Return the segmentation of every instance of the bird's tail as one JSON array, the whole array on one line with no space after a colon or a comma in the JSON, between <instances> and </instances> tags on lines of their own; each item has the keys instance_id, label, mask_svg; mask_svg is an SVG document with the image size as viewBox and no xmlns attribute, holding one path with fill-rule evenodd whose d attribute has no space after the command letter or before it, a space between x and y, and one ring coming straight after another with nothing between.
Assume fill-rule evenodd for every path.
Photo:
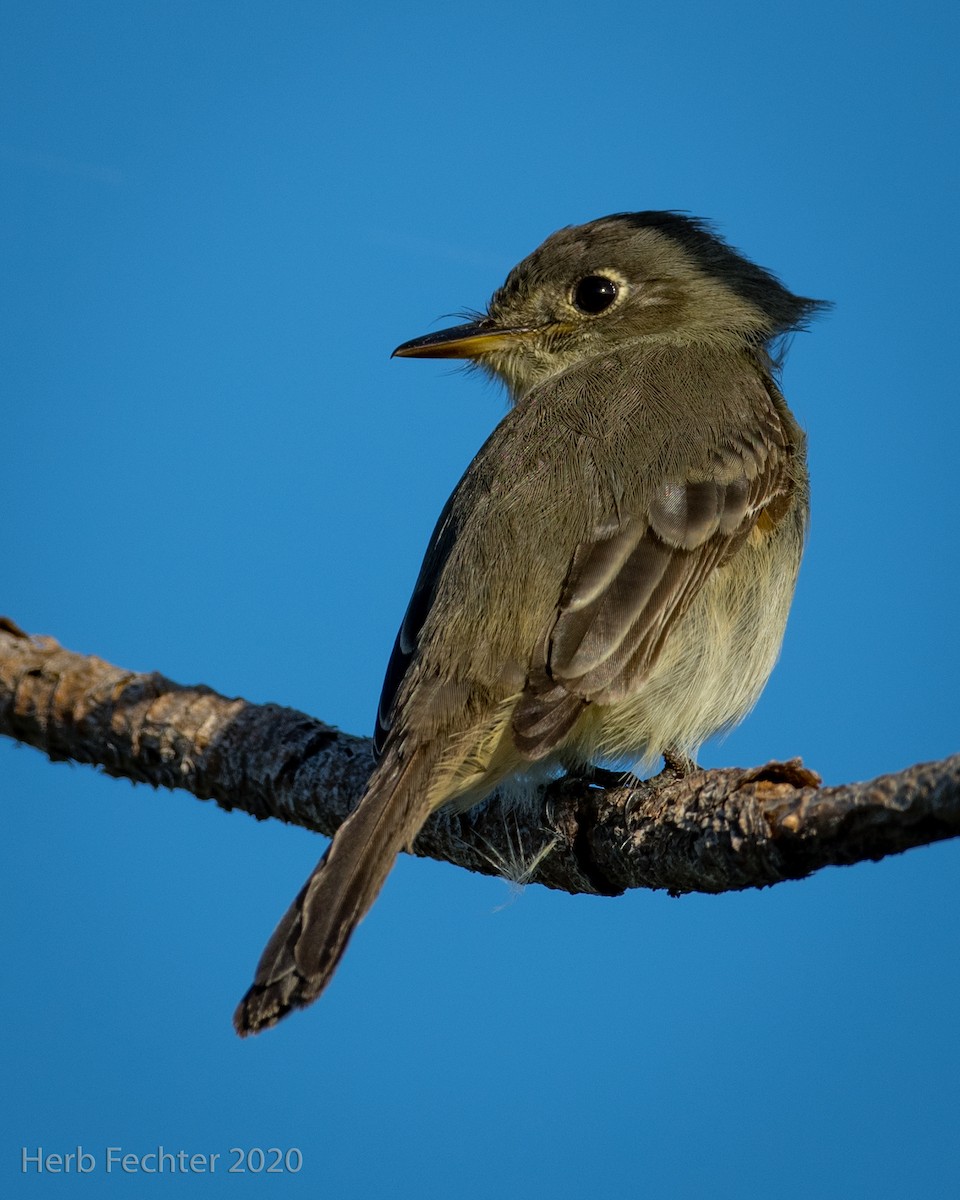
<instances>
[{"instance_id":1,"label":"bird's tail","mask_svg":"<svg viewBox=\"0 0 960 1200\"><path fill-rule=\"evenodd\" d=\"M338 830L330 846L270 938L257 967L255 979L234 1014L234 1027L241 1037L272 1026L293 1009L308 1005L320 995L335 971L355 927L374 902L400 850L413 840L431 810L428 794L429 763L422 747L403 763L392 753L378 766L359 805Z\"/></svg>"}]
</instances>

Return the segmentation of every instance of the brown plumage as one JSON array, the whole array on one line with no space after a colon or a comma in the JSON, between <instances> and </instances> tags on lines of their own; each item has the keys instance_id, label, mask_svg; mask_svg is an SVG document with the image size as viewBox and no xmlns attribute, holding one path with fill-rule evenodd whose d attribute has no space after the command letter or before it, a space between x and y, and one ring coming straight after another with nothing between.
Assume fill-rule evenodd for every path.
<instances>
[{"instance_id":1,"label":"brown plumage","mask_svg":"<svg viewBox=\"0 0 960 1200\"><path fill-rule=\"evenodd\" d=\"M410 844L429 814L442 805L470 806L506 779L542 763L576 769L599 757L649 763L661 755L690 765L704 738L742 718L756 700L777 657L801 556L808 508L803 436L774 381L770 341L801 325L821 304L791 295L773 276L745 260L700 223L673 213L619 214L557 233L512 271L480 320L404 344L395 353L411 357L468 357L506 382L515 405L482 447L441 514L388 666L375 740L381 759L365 794L277 928L234 1019L239 1033L253 1033L319 996L338 963L353 929L376 897L399 850Z\"/></svg>"}]
</instances>

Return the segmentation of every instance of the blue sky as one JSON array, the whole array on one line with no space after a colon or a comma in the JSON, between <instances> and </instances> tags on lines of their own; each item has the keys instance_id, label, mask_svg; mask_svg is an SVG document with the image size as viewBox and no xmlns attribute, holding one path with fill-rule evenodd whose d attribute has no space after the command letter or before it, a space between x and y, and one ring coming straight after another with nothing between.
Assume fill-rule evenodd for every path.
<instances>
[{"instance_id":1,"label":"blue sky","mask_svg":"<svg viewBox=\"0 0 960 1200\"><path fill-rule=\"evenodd\" d=\"M753 716L701 757L707 766L800 755L831 783L868 777L957 751L958 581L956 323L958 17L948 4L603 4L344 6L298 3L6 3L0 13L0 401L5 452L0 480L0 609L28 628L121 665L301 708L354 733L369 733L385 661L437 511L505 405L494 386L442 363L390 362L390 349L465 306L481 306L509 268L555 228L623 209L679 208L714 219L730 240L800 293L834 300L835 311L793 342L783 387L809 435L815 517L781 663ZM2 1173L23 1194L141 1194L142 1179L102 1170L106 1146L222 1155L212 1174L154 1177L151 1187L212 1196L447 1197L612 1194L646 1197L943 1197L960 1187L959 845L941 845L761 892L677 900L640 891L614 901L525 890L434 863L402 859L322 1003L262 1038L240 1043L229 1023L266 937L324 846L317 837L70 767L4 742L0 747L4 948ZM20 1175L20 1146L64 1153L80 1146L97 1157L97 1179ZM270 1178L226 1173L231 1147L298 1147L303 1170Z\"/></svg>"}]
</instances>

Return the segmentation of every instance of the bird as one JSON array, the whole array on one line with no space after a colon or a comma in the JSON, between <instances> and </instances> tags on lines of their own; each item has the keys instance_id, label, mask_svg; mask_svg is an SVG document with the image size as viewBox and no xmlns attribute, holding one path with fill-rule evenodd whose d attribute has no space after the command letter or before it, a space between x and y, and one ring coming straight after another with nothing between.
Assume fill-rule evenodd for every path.
<instances>
[{"instance_id":1,"label":"bird","mask_svg":"<svg viewBox=\"0 0 960 1200\"><path fill-rule=\"evenodd\" d=\"M733 249L707 221L674 210L618 213L558 230L511 270L486 307L461 324L402 343L392 354L400 358L464 359L505 384L511 406L471 463L440 514L386 669L374 742L377 762L362 796L273 933L233 1021L241 1037L261 1030L316 999L328 984L360 919L370 910L400 850L409 848L428 817L444 805L464 811L507 782L546 771L577 773L601 762L664 763L663 775L677 779L696 769L696 754L706 738L737 723L755 704L778 657L805 542L809 508L806 438L779 389L780 347L829 304L791 293L777 277Z\"/></svg>"}]
</instances>

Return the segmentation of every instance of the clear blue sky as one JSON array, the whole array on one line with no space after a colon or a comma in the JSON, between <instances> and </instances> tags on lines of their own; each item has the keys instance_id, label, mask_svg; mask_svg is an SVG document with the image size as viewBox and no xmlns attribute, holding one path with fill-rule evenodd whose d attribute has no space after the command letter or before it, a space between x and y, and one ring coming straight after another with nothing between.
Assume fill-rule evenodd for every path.
<instances>
[{"instance_id":1,"label":"clear blue sky","mask_svg":"<svg viewBox=\"0 0 960 1200\"><path fill-rule=\"evenodd\" d=\"M834 300L836 311L794 342L783 385L810 438L815 520L781 662L755 714L702 758L709 765L800 755L831 783L866 777L958 751L957 14L949 4L524 4L80 3L7 0L0 14L0 428L0 609L28 628L119 664L301 708L357 734L370 731L384 663L438 508L504 407L496 388L441 363L390 362L390 349L464 306L481 306L508 269L555 228L622 209L680 208L714 219L731 241L802 293ZM144 1195L143 1179L102 1172L106 1146L222 1155L213 1174L145 1185L202 1196L459 1197L943 1197L960 1191L960 844L937 846L761 892L677 900L642 891L611 901L526 890L430 862L402 860L322 1003L260 1039L240 1043L229 1024L266 936L324 846L317 837L63 765L0 743L4 975L0 1028L5 1068L0 1174L20 1195ZM224 1173L231 1146L300 1148L301 1173L264 1179ZM98 1178L20 1176L22 1146L95 1153Z\"/></svg>"}]
</instances>

